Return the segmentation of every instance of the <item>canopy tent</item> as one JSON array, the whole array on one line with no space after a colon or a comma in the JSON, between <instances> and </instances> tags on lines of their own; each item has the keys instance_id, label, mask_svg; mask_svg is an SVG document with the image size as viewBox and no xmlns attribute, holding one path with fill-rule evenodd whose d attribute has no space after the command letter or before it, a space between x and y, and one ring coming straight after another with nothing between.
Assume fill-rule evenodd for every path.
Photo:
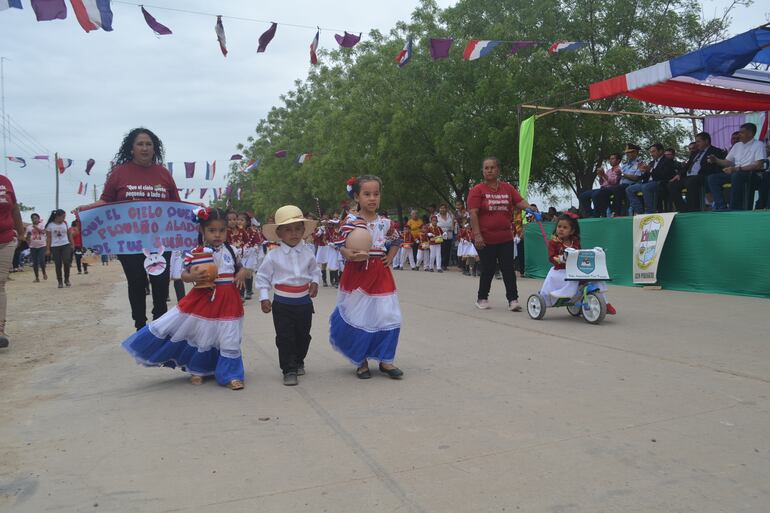
<instances>
[{"instance_id":1,"label":"canopy tent","mask_svg":"<svg viewBox=\"0 0 770 513\"><path fill-rule=\"evenodd\" d=\"M622 95L665 106L715 110L753 111L770 110L770 72L742 69L751 63L770 64L770 25L766 25L658 64L599 82L590 85L590 100L597 100Z\"/></svg>"}]
</instances>

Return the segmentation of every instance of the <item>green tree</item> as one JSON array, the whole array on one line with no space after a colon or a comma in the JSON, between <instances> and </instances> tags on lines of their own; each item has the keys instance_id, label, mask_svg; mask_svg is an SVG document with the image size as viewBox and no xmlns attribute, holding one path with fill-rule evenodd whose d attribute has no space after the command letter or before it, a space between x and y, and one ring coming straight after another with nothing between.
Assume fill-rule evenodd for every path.
<instances>
[{"instance_id":1,"label":"green tree","mask_svg":"<svg viewBox=\"0 0 770 513\"><path fill-rule=\"evenodd\" d=\"M588 84L667 59L723 37L729 24L729 11L721 18L701 20L699 3L693 0L544 0L463 0L443 11L433 0L423 0L407 22L400 22L387 35L374 30L355 48L324 52L323 63L286 93L241 147L248 157L264 159L255 173L234 173L232 186L243 191L236 208L252 209L264 217L282 204L293 203L312 211L317 197L323 210L337 210L344 199L344 183L349 176L372 172L384 178L383 207L400 209L462 198L480 177L481 159L493 154L502 160L504 178L516 182L518 125L523 113L516 106L528 102L555 106L570 105L603 110L636 110L642 112L668 112L661 108L623 97L588 103ZM605 117L560 113L541 118L537 123L531 185L543 193L566 188L578 192L593 185L595 164L630 141L644 146L658 141L676 147L686 132L683 126L642 117ZM543 46L509 55L503 44L491 55L469 63L462 59L463 46L471 38L500 40L585 41L589 45L581 51L550 55ZM448 59L434 61L428 56L429 38L452 36L455 42ZM409 35L414 39L414 56L408 65L400 69L393 60ZM302 152L313 152L313 159L300 167L292 157ZM272 156L277 149L289 149L289 158L281 159Z\"/></svg>"}]
</instances>

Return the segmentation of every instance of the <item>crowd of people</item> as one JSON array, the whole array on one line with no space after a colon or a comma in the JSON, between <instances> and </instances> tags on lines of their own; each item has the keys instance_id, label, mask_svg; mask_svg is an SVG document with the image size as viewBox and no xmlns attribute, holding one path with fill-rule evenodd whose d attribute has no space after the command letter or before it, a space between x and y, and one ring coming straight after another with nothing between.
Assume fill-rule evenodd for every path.
<instances>
[{"instance_id":1,"label":"crowd of people","mask_svg":"<svg viewBox=\"0 0 770 513\"><path fill-rule=\"evenodd\" d=\"M688 146L689 155L685 162L677 161L675 150L656 143L647 148L651 160L644 162L640 156L641 147L628 143L623 152L609 155L607 169L602 162L596 166L599 188L579 192L578 197L581 215L585 217L615 217L673 211L684 212L765 209L769 209L770 171L767 147L770 143L756 140L757 128L754 123L744 123L732 136L730 149L723 149L712 146L711 135L706 132L700 132Z\"/></svg>"}]
</instances>

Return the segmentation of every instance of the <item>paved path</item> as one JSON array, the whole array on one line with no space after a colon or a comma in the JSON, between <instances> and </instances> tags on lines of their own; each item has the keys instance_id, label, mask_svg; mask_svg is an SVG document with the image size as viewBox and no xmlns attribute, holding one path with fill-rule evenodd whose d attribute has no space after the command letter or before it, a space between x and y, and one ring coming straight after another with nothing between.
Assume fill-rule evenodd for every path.
<instances>
[{"instance_id":1,"label":"paved path","mask_svg":"<svg viewBox=\"0 0 770 513\"><path fill-rule=\"evenodd\" d=\"M0 427L0 456L14 457L5 469L0 458L0 510L19 513L104 511L154 513L167 512L476 512L767 512L770 501L770 346L767 300L614 287L609 293L620 314L597 327L569 317L565 309L551 310L540 322L506 311L501 282L494 282L489 312L474 309L475 281L452 272L442 275L404 271L397 273L404 323L397 363L407 374L400 383L377 374L367 382L356 380L351 367L327 345L327 319L335 301L332 289L320 290L306 377L294 388L281 385L271 321L252 301L248 304L244 348L247 371L247 390L235 393L210 383L194 388L179 371L138 368L117 345L129 332L127 320L115 314L101 322L114 322L114 339L67 351L54 363L35 368L0 403L7 415ZM125 303L123 284L116 285L105 307L114 312ZM540 281L519 280L522 298L535 291Z\"/></svg>"}]
</instances>

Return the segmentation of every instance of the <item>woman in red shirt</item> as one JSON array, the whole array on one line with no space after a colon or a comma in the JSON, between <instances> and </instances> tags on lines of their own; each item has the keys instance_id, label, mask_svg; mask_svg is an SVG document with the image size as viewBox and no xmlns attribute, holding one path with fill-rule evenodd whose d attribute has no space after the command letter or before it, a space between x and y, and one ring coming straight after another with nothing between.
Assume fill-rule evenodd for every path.
<instances>
[{"instance_id":1,"label":"woman in red shirt","mask_svg":"<svg viewBox=\"0 0 770 513\"><path fill-rule=\"evenodd\" d=\"M145 128L135 128L125 136L114 160L115 165L108 174L101 198L97 202L79 207L75 210L90 208L114 202L131 201L181 201L176 184L170 172L163 166L164 154L162 142L154 133ZM142 253L118 255L128 282L128 293L134 324L137 330L147 324L145 288L147 275L143 265L145 257ZM171 252L163 253L167 263L166 271L157 276L148 276L152 287L153 309L153 319L157 319L167 311L166 299L168 295L169 283L169 264Z\"/></svg>"},{"instance_id":2,"label":"woman in red shirt","mask_svg":"<svg viewBox=\"0 0 770 513\"><path fill-rule=\"evenodd\" d=\"M532 207L512 185L499 180L500 170L499 160L493 156L483 160L482 168L484 181L470 190L468 198L468 206L471 216L471 225L482 268L477 297L476 306L481 309L489 309L488 296L496 268L499 264L505 286L509 309L513 311L522 311L518 301L518 294L514 269L512 224L514 208L525 209Z\"/></svg>"},{"instance_id":3,"label":"woman in red shirt","mask_svg":"<svg viewBox=\"0 0 770 513\"><path fill-rule=\"evenodd\" d=\"M13 187L10 181L7 177L0 175L0 348L8 347L9 340L5 332L7 301L5 286L12 264L14 252L25 231L20 212Z\"/></svg>"}]
</instances>

